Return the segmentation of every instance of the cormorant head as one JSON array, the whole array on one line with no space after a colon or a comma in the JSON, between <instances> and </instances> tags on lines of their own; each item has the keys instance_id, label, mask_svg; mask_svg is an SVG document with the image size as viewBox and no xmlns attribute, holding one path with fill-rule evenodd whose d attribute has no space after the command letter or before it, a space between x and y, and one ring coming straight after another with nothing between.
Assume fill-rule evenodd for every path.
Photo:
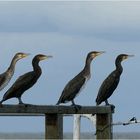
<instances>
[{"instance_id":1,"label":"cormorant head","mask_svg":"<svg viewBox=\"0 0 140 140\"><path fill-rule=\"evenodd\" d=\"M102 51L99 51L101 52L95 51L91 51L93 52L89 52L87 57L91 59L92 59L99 55L106 52Z\"/></svg>"},{"instance_id":2,"label":"cormorant head","mask_svg":"<svg viewBox=\"0 0 140 140\"><path fill-rule=\"evenodd\" d=\"M122 54L120 54L116 59L116 61L122 61L129 58L129 57L133 57L135 55Z\"/></svg>"},{"instance_id":3,"label":"cormorant head","mask_svg":"<svg viewBox=\"0 0 140 140\"><path fill-rule=\"evenodd\" d=\"M28 53L24 53L20 52L16 54L15 57L18 61L19 60L23 58L29 56L27 55L31 55Z\"/></svg>"},{"instance_id":4,"label":"cormorant head","mask_svg":"<svg viewBox=\"0 0 140 140\"><path fill-rule=\"evenodd\" d=\"M39 54L35 56L35 59L39 61L44 60L50 58L52 58L52 56L48 55Z\"/></svg>"}]
</instances>

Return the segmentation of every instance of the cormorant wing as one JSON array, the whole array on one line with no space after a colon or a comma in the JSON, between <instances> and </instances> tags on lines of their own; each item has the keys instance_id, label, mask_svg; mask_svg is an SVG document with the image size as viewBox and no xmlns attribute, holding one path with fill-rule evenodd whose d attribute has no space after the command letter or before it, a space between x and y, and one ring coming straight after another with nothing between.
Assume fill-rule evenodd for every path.
<instances>
[{"instance_id":1,"label":"cormorant wing","mask_svg":"<svg viewBox=\"0 0 140 140\"><path fill-rule=\"evenodd\" d=\"M29 84L27 83L29 82L33 79L34 75L34 73L33 72L29 72L19 77L12 86L12 88L17 88L25 84Z\"/></svg>"},{"instance_id":2,"label":"cormorant wing","mask_svg":"<svg viewBox=\"0 0 140 140\"><path fill-rule=\"evenodd\" d=\"M70 81L68 83L65 87L60 98L58 102L61 103L62 103L73 100L74 99L77 94L78 96L78 94L80 91L86 80L86 77L84 77L80 74L75 77Z\"/></svg>"},{"instance_id":3,"label":"cormorant wing","mask_svg":"<svg viewBox=\"0 0 140 140\"><path fill-rule=\"evenodd\" d=\"M0 90L1 90L7 85L3 85L3 84L6 80L6 74L4 73L3 72L0 76Z\"/></svg>"},{"instance_id":4,"label":"cormorant wing","mask_svg":"<svg viewBox=\"0 0 140 140\"><path fill-rule=\"evenodd\" d=\"M97 104L99 104L104 101L108 99L112 94L116 88L119 82L120 78L120 74L118 72L114 71L104 80L104 81L101 86L99 90L98 95L96 99Z\"/></svg>"},{"instance_id":5,"label":"cormorant wing","mask_svg":"<svg viewBox=\"0 0 140 140\"><path fill-rule=\"evenodd\" d=\"M19 77L15 82L8 90L4 95L3 99L4 98L7 98L9 96L13 96L11 94L14 92L15 93L19 90L25 87L26 87L26 84L27 86L32 79L33 81L34 73L35 72L29 72Z\"/></svg>"}]
</instances>

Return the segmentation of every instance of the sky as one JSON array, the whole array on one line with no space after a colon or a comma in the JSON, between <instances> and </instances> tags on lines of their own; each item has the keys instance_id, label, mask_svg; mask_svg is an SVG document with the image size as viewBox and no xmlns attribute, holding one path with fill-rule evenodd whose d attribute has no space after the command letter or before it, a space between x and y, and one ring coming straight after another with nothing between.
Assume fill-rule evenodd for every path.
<instances>
[{"instance_id":1,"label":"sky","mask_svg":"<svg viewBox=\"0 0 140 140\"><path fill-rule=\"evenodd\" d=\"M68 2L64 1L52 1L54 2L44 1L41 2L37 1L21 1L23 2L15 1L6 1L4 2L0 1L0 68L0 72L3 73L8 67L13 56L18 52L32 53L29 57L17 62L15 73L12 79L6 88L1 91L0 97L1 99L3 95L19 76L33 69L31 63L32 59L35 55L40 53L53 56L53 58L39 63L42 69L42 74L36 85L27 91L25 93L22 98L25 103L44 105L55 105L60 96L63 89L69 80L70 80L83 69L87 54L91 51L106 51L106 53L101 55L94 59L91 65L91 78L84 89L75 100L76 103L82 105L95 105L95 100L100 86L103 81L115 68L114 62L117 55L123 53L136 55L135 57L128 59L122 63L124 70L119 85L112 96L109 99L109 103L114 104L116 107L113 116L113 121L115 122L128 120L135 116L138 119L140 119L140 113L137 109L140 105L139 101L140 97L139 90L139 80L140 78L139 73L140 69L139 65L140 55L140 1L131 2L133 1L126 2L112 1L98 1L100 2L92 1L87 2L85 1L79 2L71 1ZM44 132L44 117L0 117L0 132ZM124 126L114 126L113 130L118 132L122 131L129 132L133 131L138 132L140 131L140 125ZM95 126L92 126L90 122L84 118L82 119L81 130L95 132ZM64 131L72 131L72 117L64 118ZM11 99L3 103L6 104L16 104L18 103L17 99Z\"/></svg>"}]
</instances>

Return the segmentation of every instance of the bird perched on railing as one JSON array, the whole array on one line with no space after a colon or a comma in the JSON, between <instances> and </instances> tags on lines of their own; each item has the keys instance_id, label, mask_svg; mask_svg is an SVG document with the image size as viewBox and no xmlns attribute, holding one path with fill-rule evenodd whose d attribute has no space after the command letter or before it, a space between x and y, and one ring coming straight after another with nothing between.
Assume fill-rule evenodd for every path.
<instances>
[{"instance_id":1,"label":"bird perched on railing","mask_svg":"<svg viewBox=\"0 0 140 140\"><path fill-rule=\"evenodd\" d=\"M30 54L20 52L20 53L15 54L15 55L12 60L10 65L6 71L4 73L0 74L0 90L4 89L7 85L11 79L14 74L16 62L21 59L28 56Z\"/></svg>"},{"instance_id":2,"label":"bird perched on railing","mask_svg":"<svg viewBox=\"0 0 140 140\"><path fill-rule=\"evenodd\" d=\"M39 54L35 56L32 61L33 71L26 73L18 78L8 91L4 94L3 98L0 103L1 104L5 101L11 98L18 98L19 102L19 104L24 104L21 99L22 94L27 90L33 86L37 81L41 75L42 71L40 65L39 67L39 62L42 60L52 57L53 56L48 56L40 54Z\"/></svg>"},{"instance_id":3,"label":"bird perched on railing","mask_svg":"<svg viewBox=\"0 0 140 140\"><path fill-rule=\"evenodd\" d=\"M123 68L121 64L122 61L130 57L135 56L133 55L121 54L119 55L118 55L115 61L116 68L103 82L99 90L96 100L96 104L98 105L105 101L106 105L109 105L108 100L108 98L112 95L114 91L117 87L119 83L121 74L122 74L123 70Z\"/></svg>"},{"instance_id":4,"label":"bird perched on railing","mask_svg":"<svg viewBox=\"0 0 140 140\"><path fill-rule=\"evenodd\" d=\"M77 109L79 109L80 106L75 104L74 99L78 94L84 86L86 83L90 78L91 73L90 70L90 66L93 59L97 56L105 52L98 52L94 51L89 53L88 54L86 60L85 66L83 70L71 80L69 81L62 92L62 93L56 105L59 105L61 103L65 103L71 101L73 106Z\"/></svg>"}]
</instances>

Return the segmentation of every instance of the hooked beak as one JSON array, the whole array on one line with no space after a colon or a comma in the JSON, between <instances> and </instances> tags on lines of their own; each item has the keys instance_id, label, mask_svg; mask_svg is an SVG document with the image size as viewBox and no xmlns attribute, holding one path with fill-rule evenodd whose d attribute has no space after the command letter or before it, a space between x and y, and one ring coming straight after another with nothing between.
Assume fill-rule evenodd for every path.
<instances>
[{"instance_id":1,"label":"hooked beak","mask_svg":"<svg viewBox=\"0 0 140 140\"><path fill-rule=\"evenodd\" d=\"M52 58L54 56L48 55L47 58Z\"/></svg>"},{"instance_id":2,"label":"hooked beak","mask_svg":"<svg viewBox=\"0 0 140 140\"><path fill-rule=\"evenodd\" d=\"M134 55L127 55L122 59L124 60L129 58L130 57L134 57Z\"/></svg>"},{"instance_id":3,"label":"hooked beak","mask_svg":"<svg viewBox=\"0 0 140 140\"><path fill-rule=\"evenodd\" d=\"M40 59L42 60L54 57L50 55L45 55Z\"/></svg>"},{"instance_id":4,"label":"hooked beak","mask_svg":"<svg viewBox=\"0 0 140 140\"><path fill-rule=\"evenodd\" d=\"M22 57L22 58L26 57L30 55L30 53L24 53Z\"/></svg>"},{"instance_id":5,"label":"hooked beak","mask_svg":"<svg viewBox=\"0 0 140 140\"><path fill-rule=\"evenodd\" d=\"M125 59L128 59L130 57L134 57L134 55L127 55Z\"/></svg>"},{"instance_id":6,"label":"hooked beak","mask_svg":"<svg viewBox=\"0 0 140 140\"><path fill-rule=\"evenodd\" d=\"M96 56L100 55L104 53L105 53L105 51L101 51L97 53Z\"/></svg>"},{"instance_id":7,"label":"hooked beak","mask_svg":"<svg viewBox=\"0 0 140 140\"><path fill-rule=\"evenodd\" d=\"M134 57L134 55L128 55L127 58L132 57Z\"/></svg>"}]
</instances>

